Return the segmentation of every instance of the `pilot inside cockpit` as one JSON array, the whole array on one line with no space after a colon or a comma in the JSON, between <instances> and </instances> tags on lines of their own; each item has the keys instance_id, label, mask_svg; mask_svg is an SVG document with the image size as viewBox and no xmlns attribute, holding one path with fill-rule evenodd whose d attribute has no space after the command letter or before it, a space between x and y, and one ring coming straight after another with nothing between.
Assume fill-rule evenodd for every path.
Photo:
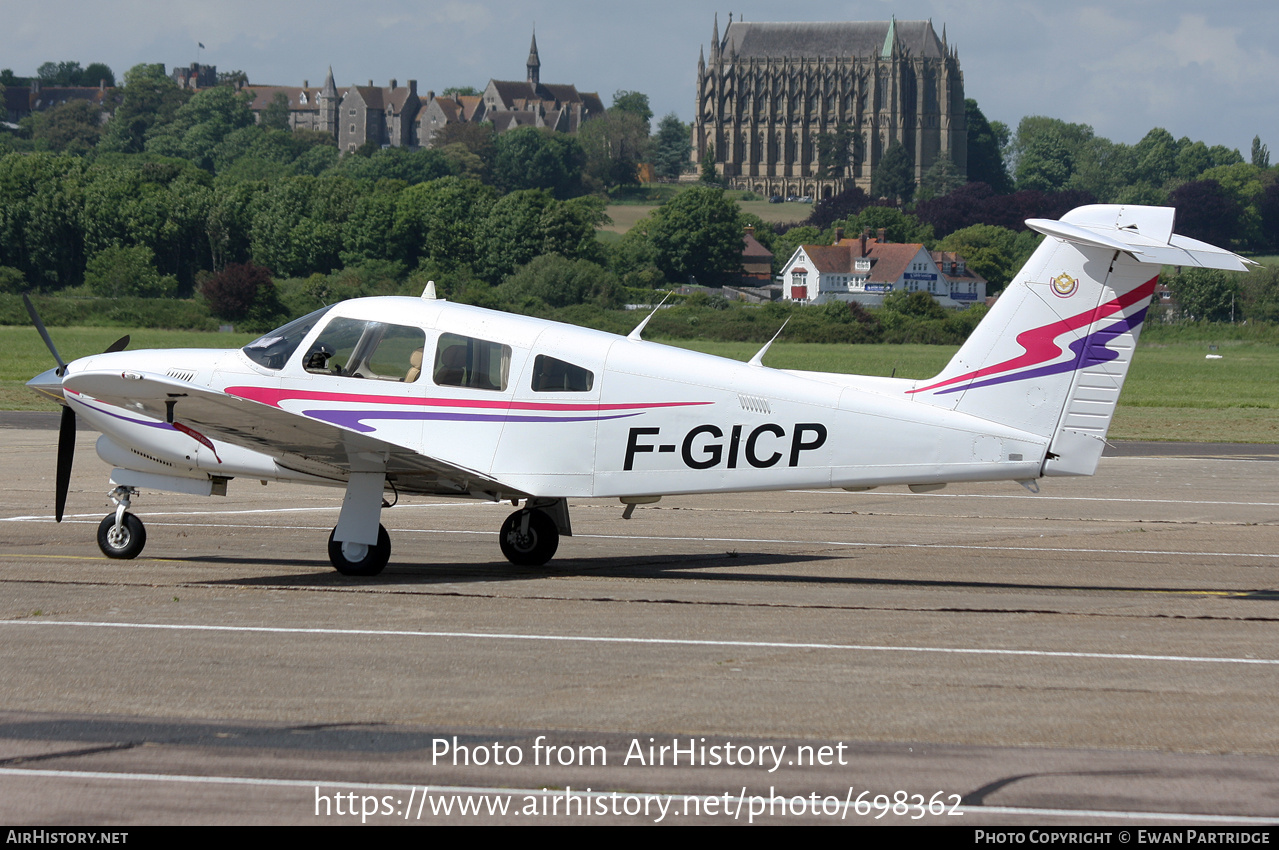
<instances>
[{"instance_id":1,"label":"pilot inside cockpit","mask_svg":"<svg viewBox=\"0 0 1279 850\"><path fill-rule=\"evenodd\" d=\"M309 372L330 372L335 374L341 370L329 368L329 360L334 356L335 352L331 347L321 342L316 344L308 354L304 364L305 370Z\"/></svg>"}]
</instances>

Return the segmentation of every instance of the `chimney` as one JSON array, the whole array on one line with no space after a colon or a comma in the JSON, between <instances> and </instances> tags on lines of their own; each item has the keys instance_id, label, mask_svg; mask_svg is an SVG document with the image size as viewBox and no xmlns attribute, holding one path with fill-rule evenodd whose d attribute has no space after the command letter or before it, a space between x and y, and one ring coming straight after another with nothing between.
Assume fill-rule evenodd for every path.
<instances>
[{"instance_id":1,"label":"chimney","mask_svg":"<svg viewBox=\"0 0 1279 850\"><path fill-rule=\"evenodd\" d=\"M397 79L391 77L389 88L393 89L397 88Z\"/></svg>"},{"instance_id":2,"label":"chimney","mask_svg":"<svg viewBox=\"0 0 1279 850\"><path fill-rule=\"evenodd\" d=\"M860 251L859 256L864 258L867 254L867 239L868 231L864 228L859 238L860 246Z\"/></svg>"},{"instance_id":3,"label":"chimney","mask_svg":"<svg viewBox=\"0 0 1279 850\"><path fill-rule=\"evenodd\" d=\"M304 80L303 89L309 89L309 80Z\"/></svg>"},{"instance_id":4,"label":"chimney","mask_svg":"<svg viewBox=\"0 0 1279 850\"><path fill-rule=\"evenodd\" d=\"M407 83L410 93L416 95L417 91L417 81L413 79L409 79Z\"/></svg>"},{"instance_id":5,"label":"chimney","mask_svg":"<svg viewBox=\"0 0 1279 850\"><path fill-rule=\"evenodd\" d=\"M834 233L834 244L838 244L842 240L844 235L844 231L842 227L836 227Z\"/></svg>"},{"instance_id":6,"label":"chimney","mask_svg":"<svg viewBox=\"0 0 1279 850\"><path fill-rule=\"evenodd\" d=\"M746 234L753 237L754 235L755 229L753 225L747 225L745 229Z\"/></svg>"},{"instance_id":7,"label":"chimney","mask_svg":"<svg viewBox=\"0 0 1279 850\"><path fill-rule=\"evenodd\" d=\"M367 84L369 88L373 87L373 80L369 79Z\"/></svg>"},{"instance_id":8,"label":"chimney","mask_svg":"<svg viewBox=\"0 0 1279 850\"><path fill-rule=\"evenodd\" d=\"M887 244L886 233L886 228L879 228L877 231L878 242L881 244Z\"/></svg>"}]
</instances>

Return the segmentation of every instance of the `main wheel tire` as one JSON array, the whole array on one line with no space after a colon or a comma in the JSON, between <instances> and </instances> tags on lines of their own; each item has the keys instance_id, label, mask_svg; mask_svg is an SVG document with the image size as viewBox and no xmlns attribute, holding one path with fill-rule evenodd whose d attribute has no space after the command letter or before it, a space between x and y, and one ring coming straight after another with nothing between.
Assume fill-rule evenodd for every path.
<instances>
[{"instance_id":1,"label":"main wheel tire","mask_svg":"<svg viewBox=\"0 0 1279 850\"><path fill-rule=\"evenodd\" d=\"M387 564L391 553L391 545L388 533L383 526L379 525L378 540L374 546L367 546L362 556L355 560L350 559L343 550L344 544L337 542L334 538L336 527L331 532L328 543L328 552L332 564L339 573L349 576L370 577L380 574Z\"/></svg>"},{"instance_id":2,"label":"main wheel tire","mask_svg":"<svg viewBox=\"0 0 1279 850\"><path fill-rule=\"evenodd\" d=\"M521 566L541 566L551 560L558 548L559 534L554 522L545 512L534 509L513 512L504 522L499 533L500 546L504 555L511 563ZM527 533L521 531L524 515L528 516Z\"/></svg>"},{"instance_id":3,"label":"main wheel tire","mask_svg":"<svg viewBox=\"0 0 1279 850\"><path fill-rule=\"evenodd\" d=\"M116 530L116 517L114 513L107 515L100 524L97 533L97 542L102 552L108 557L114 559L134 559L141 553L146 543L146 533L142 521L132 514L125 512L120 529Z\"/></svg>"}]
</instances>

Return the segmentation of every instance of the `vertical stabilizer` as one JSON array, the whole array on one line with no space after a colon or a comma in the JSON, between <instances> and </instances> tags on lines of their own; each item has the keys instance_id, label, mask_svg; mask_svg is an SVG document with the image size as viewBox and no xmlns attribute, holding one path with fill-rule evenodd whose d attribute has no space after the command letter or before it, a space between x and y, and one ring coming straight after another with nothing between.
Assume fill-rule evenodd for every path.
<instances>
[{"instance_id":1,"label":"vertical stabilizer","mask_svg":"<svg viewBox=\"0 0 1279 850\"><path fill-rule=\"evenodd\" d=\"M998 422L1050 439L1044 475L1088 475L1094 473L1163 263L1245 270L1249 261L1221 249L1172 234L1174 209L1099 205L1075 209L1058 221L1032 220L1026 224L1048 236L946 368L935 378L918 382L908 393L919 401Z\"/></svg>"}]
</instances>

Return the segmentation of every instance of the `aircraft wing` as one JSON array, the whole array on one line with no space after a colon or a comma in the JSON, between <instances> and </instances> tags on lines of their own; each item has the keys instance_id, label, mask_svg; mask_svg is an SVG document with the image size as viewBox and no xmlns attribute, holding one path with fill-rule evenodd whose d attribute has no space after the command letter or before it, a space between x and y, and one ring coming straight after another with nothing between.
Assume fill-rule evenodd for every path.
<instances>
[{"instance_id":1,"label":"aircraft wing","mask_svg":"<svg viewBox=\"0 0 1279 850\"><path fill-rule=\"evenodd\" d=\"M366 468L370 459L386 457L386 473L396 476L398 489L414 492L462 495L469 493L501 494L506 498L525 495L482 473L421 454L412 447L400 445L262 403L158 374L114 371L84 371L66 377L63 388L125 410L196 429L205 436L270 456L283 468L343 481L354 465Z\"/></svg>"}]
</instances>

